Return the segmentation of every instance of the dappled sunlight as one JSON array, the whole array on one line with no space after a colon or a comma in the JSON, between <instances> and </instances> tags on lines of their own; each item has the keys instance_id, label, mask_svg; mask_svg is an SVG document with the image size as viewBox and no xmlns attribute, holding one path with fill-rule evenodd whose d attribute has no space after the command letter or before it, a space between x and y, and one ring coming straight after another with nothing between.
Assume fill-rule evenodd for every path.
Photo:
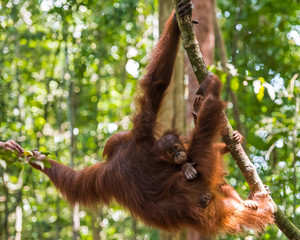
<instances>
[{"instance_id":1,"label":"dappled sunlight","mask_svg":"<svg viewBox=\"0 0 300 240\"><path fill-rule=\"evenodd\" d=\"M130 130L132 126L132 117L135 112L134 100L139 93L136 86L145 73L145 67L149 60L151 51L159 39L159 3L165 7L165 1L111 0L100 1L74 0L7 0L0 3L0 141L15 140L27 151L37 148L49 157L77 170L106 160L102 156L104 146L108 138L115 133ZM208 68L219 76L223 84L222 99L228 102L226 109L231 122L235 128L240 125L246 140L245 148L266 184L270 186L273 199L299 227L300 217L299 170L300 166L299 117L299 59L300 29L296 1L263 1L252 0L248 2L226 0L217 2L216 16L221 28L227 56L226 71L222 65L219 41L209 43L215 47L215 63ZM0 239L72 239L73 229L72 225L74 212L46 177L31 168L25 157L14 155L14 159L8 158L0 152ZM79 208L76 217L81 239L92 239L94 232L103 239L158 239L164 236L155 229L146 226L114 203L111 207L100 207L95 209ZM229 167L228 182L244 194L249 188L232 158L227 155L226 160ZM272 226L260 239L285 239L282 233ZM189 93L187 87L189 80L186 74L180 86L184 88L182 100L187 100ZM173 123L187 111L183 108L169 117ZM168 106L174 107L177 103L176 87L171 101ZM260 237L250 234L244 239L255 240ZM193 28L206 28L206 23L201 22ZM224 235L220 239L243 239ZM216 38L213 31L209 39Z\"/></svg>"}]
</instances>

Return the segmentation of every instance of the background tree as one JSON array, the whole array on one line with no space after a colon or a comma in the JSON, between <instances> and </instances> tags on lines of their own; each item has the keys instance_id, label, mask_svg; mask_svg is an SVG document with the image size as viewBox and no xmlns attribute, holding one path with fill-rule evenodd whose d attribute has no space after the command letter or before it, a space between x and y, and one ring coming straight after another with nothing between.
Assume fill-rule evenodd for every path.
<instances>
[{"instance_id":1,"label":"background tree","mask_svg":"<svg viewBox=\"0 0 300 240\"><path fill-rule=\"evenodd\" d=\"M143 75L147 57L158 37L158 5L167 2L146 0L69 1L63 0L50 1L2 0L0 4L0 67L0 140L15 139L27 150L36 147L55 156L65 164L73 162L75 168L80 169L101 160L101 151L106 140L113 132L129 128L137 79ZM270 186L273 198L298 227L300 222L299 169L299 95L299 55L297 51L300 41L297 17L297 1L259 1L235 0L237 1L217 1L216 15L223 39L228 61L225 66L221 64L221 45L216 37L215 62L210 68L218 74L224 83L224 99L229 100L228 113L230 120L234 115L234 107L240 110L238 117L247 141L246 148L264 182ZM26 164L7 160L5 154L1 153L0 164L0 238L33 239L69 239L73 236L82 239L159 239L161 232L143 225L118 206L102 207L92 212L80 207L77 213L77 231L73 232L72 211L45 176L33 170ZM241 193L246 193L249 189L240 171L230 157L226 157L229 169L228 181ZM186 131L184 104L177 104L179 97L177 90L172 90L173 94L169 102L179 107L169 115L180 122L171 124ZM272 226L260 238L248 233L248 239L286 239L276 227ZM211 19L194 28L211 29ZM178 86L187 98L186 89L181 78ZM212 54L214 48L210 45L201 47ZM226 235L219 239L238 239L238 237ZM195 14L203 16L197 6L195 2ZM214 16L212 11L206 11L210 19ZM232 125L238 128L237 121L235 116ZM172 122L166 117L161 117L168 123ZM233 100L231 92L236 96L237 101ZM172 3L168 7L170 13Z\"/></svg>"}]
</instances>

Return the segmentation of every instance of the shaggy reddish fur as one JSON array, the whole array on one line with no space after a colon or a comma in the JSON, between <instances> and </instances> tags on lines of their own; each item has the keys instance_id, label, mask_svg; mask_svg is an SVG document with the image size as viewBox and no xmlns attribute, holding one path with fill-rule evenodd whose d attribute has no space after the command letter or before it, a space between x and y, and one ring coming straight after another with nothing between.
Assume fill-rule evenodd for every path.
<instances>
[{"instance_id":1,"label":"shaggy reddish fur","mask_svg":"<svg viewBox=\"0 0 300 240\"><path fill-rule=\"evenodd\" d=\"M129 210L131 214L140 219L147 224L167 230L175 230L184 227L190 227L202 233L209 234L216 234L220 232L237 233L242 232L245 227L260 231L264 229L265 225L272 222L272 211L266 196L255 196L259 206L257 211L244 206L244 202L233 188L226 183L224 177L225 173L220 151L225 146L215 145L215 141L219 134L221 117L224 104L218 97L219 92L210 94L204 98L198 117L197 124L191 138L188 154L197 164L198 178L192 182L188 182L182 172L169 163L161 159L156 148L157 143L155 130L158 111L166 89L170 82L174 63L177 53L180 33L174 16L172 15L168 20L161 38L154 51L149 64L147 68L148 72L140 84L141 95L137 97L138 112L133 118L133 127L131 131L115 134L108 140L104 149L104 158L107 160L77 172L72 169L53 160L49 160L53 167L42 170L35 163L30 164L48 175L51 180L67 200L72 204L76 202L86 206L94 206L98 204L109 204L113 199ZM213 195L209 204L205 209L198 207L198 200L204 188L209 190ZM216 90L221 88L220 81L214 81Z\"/></svg>"}]
</instances>

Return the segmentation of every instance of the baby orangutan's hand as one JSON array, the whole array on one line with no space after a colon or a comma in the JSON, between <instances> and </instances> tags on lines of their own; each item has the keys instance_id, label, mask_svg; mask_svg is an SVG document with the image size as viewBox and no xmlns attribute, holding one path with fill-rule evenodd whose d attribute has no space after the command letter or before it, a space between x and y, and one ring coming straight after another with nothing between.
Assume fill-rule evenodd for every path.
<instances>
[{"instance_id":1,"label":"baby orangutan's hand","mask_svg":"<svg viewBox=\"0 0 300 240\"><path fill-rule=\"evenodd\" d=\"M197 176L197 172L195 168L194 168L192 163L188 162L184 163L181 167L181 168L185 176L188 180L194 180Z\"/></svg>"}]
</instances>

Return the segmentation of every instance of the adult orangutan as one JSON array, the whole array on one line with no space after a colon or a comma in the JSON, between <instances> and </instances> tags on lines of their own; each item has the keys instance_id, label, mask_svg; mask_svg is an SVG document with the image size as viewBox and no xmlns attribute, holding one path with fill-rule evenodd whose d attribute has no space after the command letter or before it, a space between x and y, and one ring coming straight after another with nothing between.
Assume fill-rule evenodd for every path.
<instances>
[{"instance_id":1,"label":"adult orangutan","mask_svg":"<svg viewBox=\"0 0 300 240\"><path fill-rule=\"evenodd\" d=\"M33 167L47 174L56 187L72 205L77 202L86 206L94 206L98 204L108 204L113 200L128 209L132 215L140 219L147 224L167 230L172 230L189 227L206 234L216 234L220 232L238 233L243 231L245 227L260 231L268 224L272 222L272 211L267 199L267 194L253 194L254 199L244 201L232 187L227 184L224 178L225 172L220 151L224 146L216 145L215 142L220 133L222 109L226 106L219 98L221 86L220 81L213 81L211 87L206 87L204 97L197 115L197 123L191 138L187 154L196 164L198 176L194 181L188 181L181 170L175 167L173 163L167 161L162 157L156 132L157 116L164 94L170 82L175 59L178 51L180 33L174 12L167 21L163 34L154 50L147 68L147 73L140 83L139 94L136 101L137 112L133 117L133 127L131 131L117 133L110 137L105 146L103 154L106 161L95 164L80 171L76 171L53 160L48 160L52 167L43 169L33 162L29 162ZM179 4L179 15L190 15L192 8L190 0L182 0ZM212 195L206 207L201 206L201 197L208 192ZM37 152L33 151L37 161L44 159L46 157ZM212 79L209 75L207 83Z\"/></svg>"}]
</instances>

